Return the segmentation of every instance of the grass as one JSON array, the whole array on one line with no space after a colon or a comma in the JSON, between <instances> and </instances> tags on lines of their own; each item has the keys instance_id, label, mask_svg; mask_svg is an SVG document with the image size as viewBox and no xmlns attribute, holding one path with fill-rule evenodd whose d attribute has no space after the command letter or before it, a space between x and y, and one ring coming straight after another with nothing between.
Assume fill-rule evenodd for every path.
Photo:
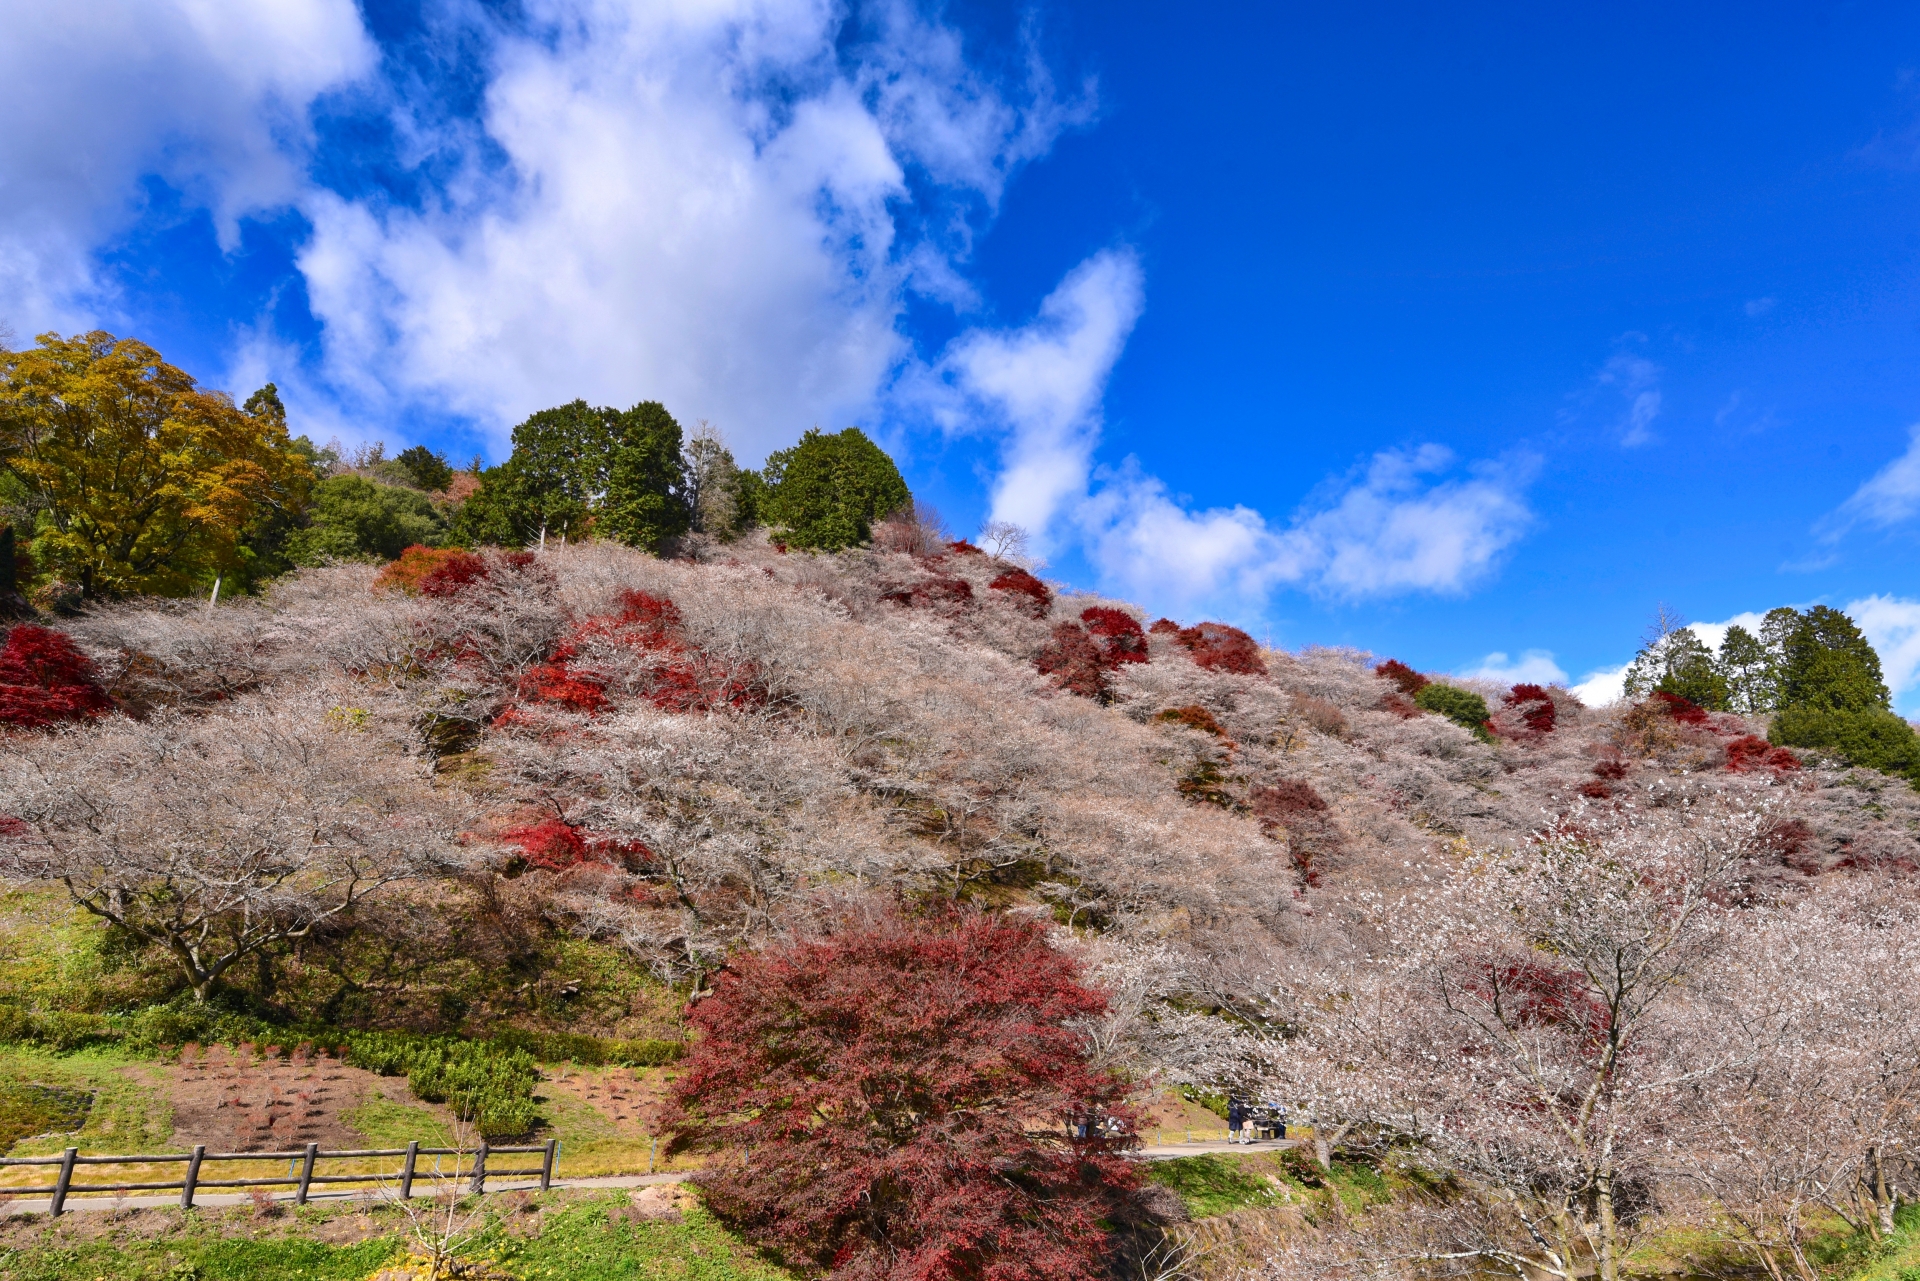
<instances>
[{"instance_id":1,"label":"grass","mask_svg":"<svg viewBox=\"0 0 1920 1281\"><path fill-rule=\"evenodd\" d=\"M369 1146L376 1148L401 1148L415 1139L427 1147L450 1147L454 1141L452 1130L442 1116L430 1108L390 1099L376 1087L362 1105L343 1114L342 1120L367 1139Z\"/></svg>"},{"instance_id":2,"label":"grass","mask_svg":"<svg viewBox=\"0 0 1920 1281\"><path fill-rule=\"evenodd\" d=\"M0 1273L15 1281L69 1281L108 1277L122 1281L355 1281L406 1254L406 1238L398 1212L388 1207L365 1215L346 1209L306 1213L292 1220L262 1222L236 1213L194 1214L147 1212L127 1230L94 1231L90 1236L42 1224L10 1228L0 1251ZM790 1281L790 1274L768 1262L699 1207L688 1207L681 1222L627 1220L619 1214L626 1203L623 1196L574 1197L557 1194L527 1201L517 1213L510 1202L497 1202L490 1223L463 1253L525 1281ZM357 1223L366 1239L327 1241L328 1230L350 1234Z\"/></svg>"},{"instance_id":3,"label":"grass","mask_svg":"<svg viewBox=\"0 0 1920 1281\"><path fill-rule=\"evenodd\" d=\"M172 1112L162 1093L144 1079L143 1061L111 1049L91 1049L62 1054L23 1046L0 1047L0 1085L19 1087L30 1085L72 1093L90 1093L93 1100L78 1131L17 1142L7 1155L22 1156L54 1153L71 1144L88 1153L137 1153L165 1151L172 1135Z\"/></svg>"}]
</instances>

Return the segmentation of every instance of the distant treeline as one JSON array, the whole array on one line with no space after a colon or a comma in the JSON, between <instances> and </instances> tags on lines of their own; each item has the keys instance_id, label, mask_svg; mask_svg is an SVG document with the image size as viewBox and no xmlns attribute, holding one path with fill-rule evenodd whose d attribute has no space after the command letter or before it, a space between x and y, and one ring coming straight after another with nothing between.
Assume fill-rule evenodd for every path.
<instances>
[{"instance_id":1,"label":"distant treeline","mask_svg":"<svg viewBox=\"0 0 1920 1281\"><path fill-rule=\"evenodd\" d=\"M867 541L874 522L910 504L912 496L891 458L855 427L831 434L812 429L757 471L740 467L718 433L703 426L689 437L662 403L646 400L623 411L577 401L533 414L514 429L511 457L490 469L478 457L465 470L419 444L389 458L378 444L350 454L290 434L278 389L269 383L237 406L227 394L206 390L144 343L98 332L67 338L43 334L32 349L0 352L0 602L24 596L53 609L89 598L134 594L243 593L292 568L340 559L392 560L409 545L524 548L547 539L605 538L658 553L691 532L726 541L762 525L787 546L830 551Z\"/></svg>"}]
</instances>

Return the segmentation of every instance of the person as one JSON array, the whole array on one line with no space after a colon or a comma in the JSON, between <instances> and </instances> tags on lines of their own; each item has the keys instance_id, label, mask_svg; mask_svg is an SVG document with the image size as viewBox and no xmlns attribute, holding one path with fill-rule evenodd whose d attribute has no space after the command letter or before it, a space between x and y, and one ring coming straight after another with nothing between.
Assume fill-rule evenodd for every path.
<instances>
[{"instance_id":1,"label":"person","mask_svg":"<svg viewBox=\"0 0 1920 1281\"><path fill-rule=\"evenodd\" d=\"M1289 1109L1284 1105L1278 1105L1275 1110L1276 1121L1275 1126L1277 1139L1285 1140L1288 1136Z\"/></svg>"},{"instance_id":2,"label":"person","mask_svg":"<svg viewBox=\"0 0 1920 1281\"><path fill-rule=\"evenodd\" d=\"M1228 1112L1229 1143L1241 1143L1241 1138L1246 1121L1246 1111L1240 1099L1236 1097L1229 1097Z\"/></svg>"}]
</instances>

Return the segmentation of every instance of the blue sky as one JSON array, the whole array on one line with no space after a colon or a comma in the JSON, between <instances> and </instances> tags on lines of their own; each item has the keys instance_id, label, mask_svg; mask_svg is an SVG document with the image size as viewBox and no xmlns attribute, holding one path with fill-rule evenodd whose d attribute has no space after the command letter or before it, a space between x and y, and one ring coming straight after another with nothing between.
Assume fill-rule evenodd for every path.
<instances>
[{"instance_id":1,"label":"blue sky","mask_svg":"<svg viewBox=\"0 0 1920 1281\"><path fill-rule=\"evenodd\" d=\"M996 514L1031 528L1055 575L1183 618L1228 617L1281 644L1350 643L1434 669L1581 680L1625 663L1657 602L1709 624L1783 603L1850 606L1879 643L1906 712L1920 711L1920 363L1920 14L1909 7L1612 6L1574 15L1546 7L1085 4L836 7L816 0L524 0L524 4L27 0L0 51L0 315L19 337L98 326L146 338L208 383L242 394L273 378L308 434L501 456L513 421L552 402L662 399L686 423L708 418L753 460L812 425L869 427L959 533Z\"/></svg>"}]
</instances>

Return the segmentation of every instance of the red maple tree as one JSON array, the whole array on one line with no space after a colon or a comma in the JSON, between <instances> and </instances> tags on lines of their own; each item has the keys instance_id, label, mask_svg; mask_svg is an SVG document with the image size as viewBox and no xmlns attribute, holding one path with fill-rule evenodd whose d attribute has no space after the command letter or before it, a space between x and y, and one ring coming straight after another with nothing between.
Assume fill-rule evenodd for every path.
<instances>
[{"instance_id":1,"label":"red maple tree","mask_svg":"<svg viewBox=\"0 0 1920 1281\"><path fill-rule=\"evenodd\" d=\"M1100 1275L1107 1219L1138 1182L1122 1151L1135 1142L1121 1082L1087 1063L1085 1035L1073 1025L1103 1010L1106 998L1078 981L1073 962L1049 946L1037 924L962 912L929 923L891 915L826 938L794 941L737 959L691 1016L699 1035L674 1092L669 1120L677 1147L715 1154L696 1178L713 1210L752 1240L807 1268L847 1281L1086 1281Z\"/></svg>"},{"instance_id":2,"label":"red maple tree","mask_svg":"<svg viewBox=\"0 0 1920 1281\"><path fill-rule=\"evenodd\" d=\"M31 624L18 624L7 633L4 646L0 646L0 726L40 729L56 722L100 715L113 705L95 678L91 662L65 634Z\"/></svg>"}]
</instances>

